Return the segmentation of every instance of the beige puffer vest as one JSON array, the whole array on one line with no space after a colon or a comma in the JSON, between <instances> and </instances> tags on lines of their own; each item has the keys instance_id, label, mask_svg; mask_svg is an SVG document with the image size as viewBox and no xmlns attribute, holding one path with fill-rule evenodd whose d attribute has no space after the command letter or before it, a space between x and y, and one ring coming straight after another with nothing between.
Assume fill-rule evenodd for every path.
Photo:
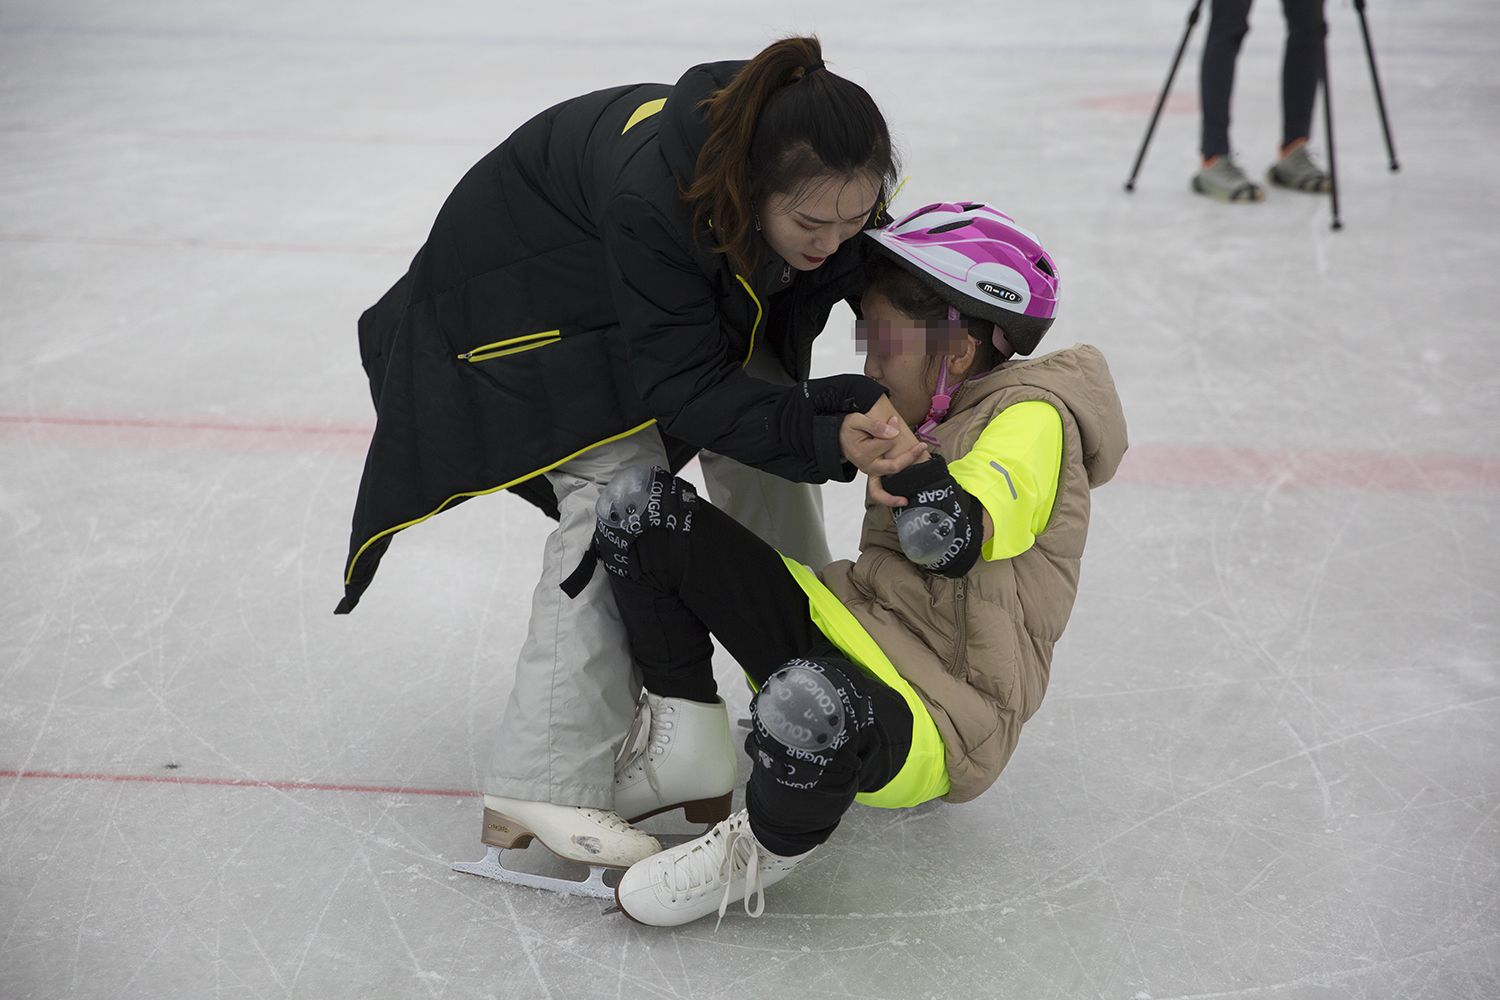
<instances>
[{"instance_id":1,"label":"beige puffer vest","mask_svg":"<svg viewBox=\"0 0 1500 1000\"><path fill-rule=\"evenodd\" d=\"M1044 400L1058 409L1063 423L1063 450L1059 485L1050 521L1031 549L1011 559L980 562L960 581L925 573L904 558L888 508L867 502L859 560L834 562L819 574L825 584L854 615L922 698L944 740L951 787L947 800L958 803L976 797L995 781L1017 745L1021 726L1037 710L1047 687L1053 646L1063 632L1074 603L1090 513L1090 489L1111 479L1127 447L1125 417L1106 363L1098 349L1082 345L1033 359L1007 363L962 387L945 422L935 430L939 452L952 461L968 452L995 414L1021 401Z\"/></svg>"}]
</instances>

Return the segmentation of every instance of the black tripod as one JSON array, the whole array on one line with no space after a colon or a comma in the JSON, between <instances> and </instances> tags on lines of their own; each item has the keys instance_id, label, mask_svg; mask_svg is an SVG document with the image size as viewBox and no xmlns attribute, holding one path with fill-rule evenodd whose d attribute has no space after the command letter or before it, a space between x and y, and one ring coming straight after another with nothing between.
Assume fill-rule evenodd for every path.
<instances>
[{"instance_id":1,"label":"black tripod","mask_svg":"<svg viewBox=\"0 0 1500 1000\"><path fill-rule=\"evenodd\" d=\"M1195 0L1160 96L1156 104L1130 175L1124 186L1125 191L1132 192L1148 147L1187 45L1191 33L1199 18L1203 0ZM1365 0L1352 0L1359 19L1389 160L1389 166L1392 173L1399 170L1365 14ZM1322 93L1329 162L1330 190L1334 231L1343 228L1340 217L1326 40L1326 35L1323 45Z\"/></svg>"}]
</instances>

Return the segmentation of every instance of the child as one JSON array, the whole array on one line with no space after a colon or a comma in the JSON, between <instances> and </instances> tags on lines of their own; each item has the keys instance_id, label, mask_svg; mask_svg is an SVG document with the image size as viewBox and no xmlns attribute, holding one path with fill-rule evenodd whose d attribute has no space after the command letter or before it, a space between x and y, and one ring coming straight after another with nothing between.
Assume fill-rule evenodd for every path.
<instances>
[{"instance_id":1,"label":"child","mask_svg":"<svg viewBox=\"0 0 1500 1000\"><path fill-rule=\"evenodd\" d=\"M866 373L888 389L871 415L898 417L930 448L930 458L882 481L872 478L858 560L834 562L819 574L782 557L661 468L622 472L600 497L596 537L646 690L635 771L654 784L692 781L692 760L672 758L675 721L719 701L711 667L712 633L755 684L746 807L696 839L633 864L615 892L622 911L642 924L684 924L744 898L746 913L760 915L764 888L780 880L831 834L851 802L901 808L939 797L958 803L978 796L998 777L1046 689L1052 650L1071 612L1088 522L1091 488L1109 480L1126 449L1125 422L1106 364L1097 349L1080 346L1024 362L1056 314L1056 267L1034 237L987 204L930 205L868 234L874 252L858 330L867 347ZM687 802L689 791L660 799Z\"/></svg>"}]
</instances>

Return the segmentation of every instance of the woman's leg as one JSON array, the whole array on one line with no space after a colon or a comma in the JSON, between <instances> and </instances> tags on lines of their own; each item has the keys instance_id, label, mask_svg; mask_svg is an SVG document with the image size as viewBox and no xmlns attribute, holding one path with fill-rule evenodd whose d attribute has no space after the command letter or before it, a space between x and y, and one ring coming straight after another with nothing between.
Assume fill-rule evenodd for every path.
<instances>
[{"instance_id":1,"label":"woman's leg","mask_svg":"<svg viewBox=\"0 0 1500 1000\"><path fill-rule=\"evenodd\" d=\"M637 687L625 649L626 637L607 582L597 577L572 601L559 590L559 583L578 564L593 538L597 493L619 470L638 464L666 463L659 433L651 429L591 451L547 474L559 500L561 518L545 545L542 576L534 592L532 608L509 702L497 731L484 788L490 795L609 810L613 807L615 754L634 716Z\"/></svg>"},{"instance_id":2,"label":"woman's leg","mask_svg":"<svg viewBox=\"0 0 1500 1000\"><path fill-rule=\"evenodd\" d=\"M711 500L722 511L779 552L815 569L820 569L832 561L826 537L820 487L812 484L795 483L744 465L721 455L705 452L700 454L700 463Z\"/></svg>"},{"instance_id":3,"label":"woman's leg","mask_svg":"<svg viewBox=\"0 0 1500 1000\"><path fill-rule=\"evenodd\" d=\"M1285 155L1293 145L1309 138L1318 85L1321 81L1326 29L1323 11L1323 0L1281 0L1287 28L1282 70L1283 129L1281 154Z\"/></svg>"},{"instance_id":4,"label":"woman's leg","mask_svg":"<svg viewBox=\"0 0 1500 1000\"><path fill-rule=\"evenodd\" d=\"M1252 0L1212 0L1210 19L1200 67L1200 86L1201 122L1200 152L1205 162L1230 152L1230 107L1237 58L1243 39L1248 32L1248 16Z\"/></svg>"},{"instance_id":5,"label":"woman's leg","mask_svg":"<svg viewBox=\"0 0 1500 1000\"><path fill-rule=\"evenodd\" d=\"M826 538L820 486L794 482L744 465L726 457L707 451L700 453L699 460L710 499L721 510L779 552L819 570L832 561ZM790 386L794 381L762 339L753 352L744 369L752 377L777 385Z\"/></svg>"}]
</instances>

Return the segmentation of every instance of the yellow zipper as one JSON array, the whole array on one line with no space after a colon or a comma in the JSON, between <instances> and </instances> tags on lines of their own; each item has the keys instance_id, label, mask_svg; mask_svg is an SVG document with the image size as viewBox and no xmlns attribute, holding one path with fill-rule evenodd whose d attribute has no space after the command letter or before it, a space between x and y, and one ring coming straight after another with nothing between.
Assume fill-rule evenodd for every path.
<instances>
[{"instance_id":1,"label":"yellow zipper","mask_svg":"<svg viewBox=\"0 0 1500 1000\"><path fill-rule=\"evenodd\" d=\"M457 355L458 359L474 363L517 353L546 345L560 339L560 330L552 330L512 338L476 347L467 352Z\"/></svg>"},{"instance_id":2,"label":"yellow zipper","mask_svg":"<svg viewBox=\"0 0 1500 1000\"><path fill-rule=\"evenodd\" d=\"M750 347L742 364L742 368L747 364L754 349L756 332L763 316L763 308L758 298L750 285L743 276L736 274L735 276L749 295L756 306L757 312L750 336Z\"/></svg>"}]
</instances>

